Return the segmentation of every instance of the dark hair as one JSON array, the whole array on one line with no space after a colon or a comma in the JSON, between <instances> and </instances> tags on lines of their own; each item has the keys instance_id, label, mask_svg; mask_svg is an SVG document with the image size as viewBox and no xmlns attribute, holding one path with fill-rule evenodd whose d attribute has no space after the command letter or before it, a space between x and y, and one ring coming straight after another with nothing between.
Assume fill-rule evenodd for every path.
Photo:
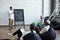
<instances>
[{"instance_id":1,"label":"dark hair","mask_svg":"<svg viewBox=\"0 0 60 40\"><path fill-rule=\"evenodd\" d=\"M44 21L45 23L47 19L48 21L49 16L47 16L48 17L45 17Z\"/></svg>"},{"instance_id":2,"label":"dark hair","mask_svg":"<svg viewBox=\"0 0 60 40\"><path fill-rule=\"evenodd\" d=\"M49 25L47 22L47 21L49 17L48 15L46 18L45 16L44 23L45 25Z\"/></svg>"},{"instance_id":3,"label":"dark hair","mask_svg":"<svg viewBox=\"0 0 60 40\"><path fill-rule=\"evenodd\" d=\"M31 31L34 30L34 24L32 24L31 23L30 28Z\"/></svg>"},{"instance_id":4,"label":"dark hair","mask_svg":"<svg viewBox=\"0 0 60 40\"><path fill-rule=\"evenodd\" d=\"M11 8L12 8L12 6L8 7Z\"/></svg>"}]
</instances>

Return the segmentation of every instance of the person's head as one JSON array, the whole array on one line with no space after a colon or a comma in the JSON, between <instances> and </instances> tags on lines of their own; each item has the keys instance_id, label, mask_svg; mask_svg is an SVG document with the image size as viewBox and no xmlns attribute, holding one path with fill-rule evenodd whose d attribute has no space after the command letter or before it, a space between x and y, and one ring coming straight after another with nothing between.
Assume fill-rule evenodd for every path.
<instances>
[{"instance_id":1,"label":"person's head","mask_svg":"<svg viewBox=\"0 0 60 40\"><path fill-rule=\"evenodd\" d=\"M46 18L45 16L44 23L45 25L49 25L49 22L47 21L49 18L49 16L47 16Z\"/></svg>"},{"instance_id":2,"label":"person's head","mask_svg":"<svg viewBox=\"0 0 60 40\"><path fill-rule=\"evenodd\" d=\"M34 24L31 24L30 27L30 31L33 31L34 29Z\"/></svg>"},{"instance_id":3,"label":"person's head","mask_svg":"<svg viewBox=\"0 0 60 40\"><path fill-rule=\"evenodd\" d=\"M40 16L41 19L43 19L43 16Z\"/></svg>"},{"instance_id":4,"label":"person's head","mask_svg":"<svg viewBox=\"0 0 60 40\"><path fill-rule=\"evenodd\" d=\"M12 6L8 7L11 9L9 10L12 10Z\"/></svg>"}]
</instances>

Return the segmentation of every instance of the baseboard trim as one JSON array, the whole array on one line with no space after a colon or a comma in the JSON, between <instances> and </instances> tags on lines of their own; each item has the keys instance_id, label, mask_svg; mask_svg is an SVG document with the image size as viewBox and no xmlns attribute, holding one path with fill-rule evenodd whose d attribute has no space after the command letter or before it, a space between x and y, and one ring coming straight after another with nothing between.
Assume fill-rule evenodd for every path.
<instances>
[{"instance_id":1,"label":"baseboard trim","mask_svg":"<svg viewBox=\"0 0 60 40\"><path fill-rule=\"evenodd\" d=\"M1 40L11 40L9 39L0 39Z\"/></svg>"},{"instance_id":2,"label":"baseboard trim","mask_svg":"<svg viewBox=\"0 0 60 40\"><path fill-rule=\"evenodd\" d=\"M15 26L30 26L30 24L25 24L27 25L12 25ZM8 27L8 25L0 25L0 27Z\"/></svg>"},{"instance_id":3,"label":"baseboard trim","mask_svg":"<svg viewBox=\"0 0 60 40\"><path fill-rule=\"evenodd\" d=\"M0 25L0 27L8 27L8 25Z\"/></svg>"}]
</instances>

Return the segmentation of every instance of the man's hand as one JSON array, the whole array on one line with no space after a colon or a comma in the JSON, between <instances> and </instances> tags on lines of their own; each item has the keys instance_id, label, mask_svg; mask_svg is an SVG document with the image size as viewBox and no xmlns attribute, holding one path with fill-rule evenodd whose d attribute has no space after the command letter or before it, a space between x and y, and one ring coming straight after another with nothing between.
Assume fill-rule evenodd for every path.
<instances>
[{"instance_id":1,"label":"man's hand","mask_svg":"<svg viewBox=\"0 0 60 40\"><path fill-rule=\"evenodd\" d=\"M49 20L45 21L49 24L50 24L50 21Z\"/></svg>"}]
</instances>

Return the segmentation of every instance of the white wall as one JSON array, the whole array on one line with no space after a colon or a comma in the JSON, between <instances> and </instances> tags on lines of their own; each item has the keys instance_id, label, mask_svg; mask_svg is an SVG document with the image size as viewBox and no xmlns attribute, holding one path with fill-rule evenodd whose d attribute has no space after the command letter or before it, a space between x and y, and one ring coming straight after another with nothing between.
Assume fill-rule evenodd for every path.
<instances>
[{"instance_id":1,"label":"white wall","mask_svg":"<svg viewBox=\"0 0 60 40\"><path fill-rule=\"evenodd\" d=\"M8 25L8 10L10 5L12 5L14 9L24 9L24 14L25 20L25 24L29 24L33 22L34 21L38 21L41 15L42 11L42 0L0 0L0 25ZM48 6L46 7L45 5L46 10L44 8L45 12L44 14L46 15L46 14L49 15L49 10L48 11L49 6L49 2L50 1L46 0L45 4ZM48 14L47 14L47 13L48 13Z\"/></svg>"},{"instance_id":2,"label":"white wall","mask_svg":"<svg viewBox=\"0 0 60 40\"><path fill-rule=\"evenodd\" d=\"M50 5L51 1L52 0L44 0L44 17L49 16L51 12L51 3Z\"/></svg>"}]
</instances>

